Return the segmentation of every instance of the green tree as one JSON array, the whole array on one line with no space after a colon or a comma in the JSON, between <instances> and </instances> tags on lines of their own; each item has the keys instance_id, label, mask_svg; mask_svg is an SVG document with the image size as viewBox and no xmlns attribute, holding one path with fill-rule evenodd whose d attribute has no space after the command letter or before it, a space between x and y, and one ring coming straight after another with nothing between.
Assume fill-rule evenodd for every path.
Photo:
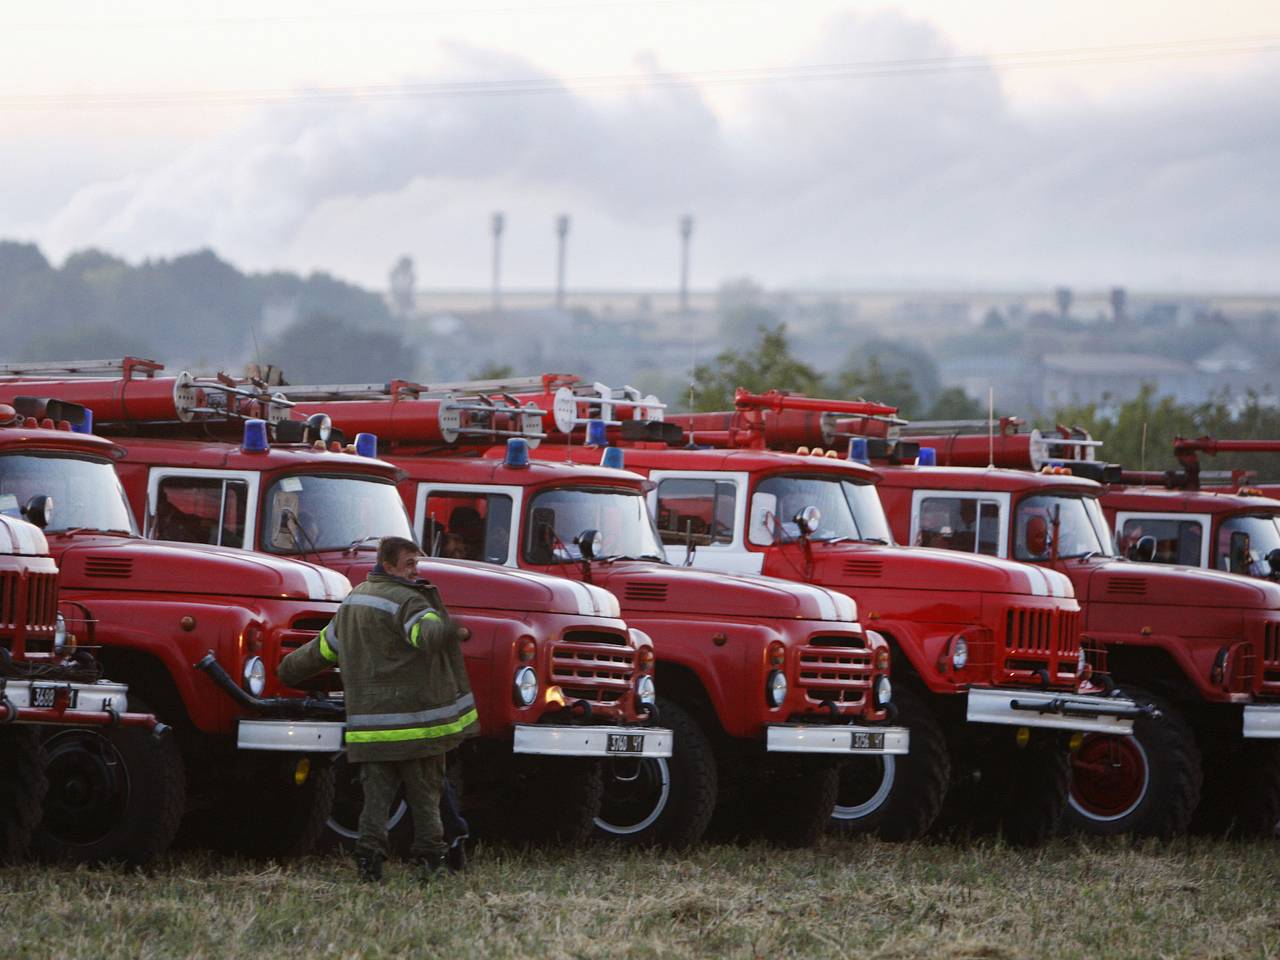
<instances>
[{"instance_id":1,"label":"green tree","mask_svg":"<svg viewBox=\"0 0 1280 960\"><path fill-rule=\"evenodd\" d=\"M694 409L700 411L723 411L732 409L735 390L740 387L756 392L778 389L821 396L824 380L816 370L793 356L788 345L785 323L776 328L758 327L758 341L754 347L743 351L727 350L719 354L711 364L698 365L693 371L694 391Z\"/></svg>"}]
</instances>

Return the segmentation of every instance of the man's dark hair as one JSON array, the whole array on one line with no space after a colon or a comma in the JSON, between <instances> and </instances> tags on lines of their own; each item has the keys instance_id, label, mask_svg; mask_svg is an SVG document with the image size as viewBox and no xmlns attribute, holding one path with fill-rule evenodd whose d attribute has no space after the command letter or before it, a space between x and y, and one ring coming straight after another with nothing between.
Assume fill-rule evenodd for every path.
<instances>
[{"instance_id":1,"label":"man's dark hair","mask_svg":"<svg viewBox=\"0 0 1280 960\"><path fill-rule=\"evenodd\" d=\"M395 536L383 537L379 542L377 558L378 565L384 568L395 565L406 551L417 555L421 553L417 544L407 538Z\"/></svg>"}]
</instances>

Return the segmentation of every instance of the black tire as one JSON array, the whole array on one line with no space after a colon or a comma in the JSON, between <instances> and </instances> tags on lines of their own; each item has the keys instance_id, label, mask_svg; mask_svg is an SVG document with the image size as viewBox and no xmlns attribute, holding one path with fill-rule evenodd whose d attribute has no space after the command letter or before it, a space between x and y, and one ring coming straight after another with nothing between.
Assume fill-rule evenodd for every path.
<instances>
[{"instance_id":1,"label":"black tire","mask_svg":"<svg viewBox=\"0 0 1280 960\"><path fill-rule=\"evenodd\" d=\"M716 805L718 782L715 755L707 735L695 719L678 704L660 697L657 703L662 726L673 730L673 752L671 758L658 760L646 759L628 768L619 763L606 765L603 802L595 823L595 836L636 845L661 845L675 849L683 849L698 843L706 832Z\"/></svg>"},{"instance_id":2,"label":"black tire","mask_svg":"<svg viewBox=\"0 0 1280 960\"><path fill-rule=\"evenodd\" d=\"M1124 833L1168 839L1186 832L1200 799L1203 778L1201 755L1192 730L1180 712L1166 700L1139 688L1127 687L1122 691L1138 703L1154 705L1160 715L1136 719L1133 737L1108 737L1090 734L1072 755L1071 787L1063 824L1067 830L1098 835L1115 835Z\"/></svg>"},{"instance_id":3,"label":"black tire","mask_svg":"<svg viewBox=\"0 0 1280 960\"><path fill-rule=\"evenodd\" d=\"M1280 820L1280 744L1267 741L1244 741L1210 757L1207 762L1215 774L1204 784L1201 800L1192 822L1192 831L1244 837L1272 837Z\"/></svg>"},{"instance_id":4,"label":"black tire","mask_svg":"<svg viewBox=\"0 0 1280 960\"><path fill-rule=\"evenodd\" d=\"M825 833L835 807L840 781L839 762L796 757L773 769L760 792L758 833L770 842L785 847L799 848L815 846Z\"/></svg>"},{"instance_id":5,"label":"black tire","mask_svg":"<svg viewBox=\"0 0 1280 960\"><path fill-rule=\"evenodd\" d=\"M900 842L913 840L926 834L938 817L946 797L951 771L950 757L942 729L924 697L912 689L900 686L895 696L898 713L896 723L910 729L910 752L904 756L860 757L845 761L840 771L836 806L828 826L832 832L847 834L874 834L885 840Z\"/></svg>"},{"instance_id":6,"label":"black tire","mask_svg":"<svg viewBox=\"0 0 1280 960\"><path fill-rule=\"evenodd\" d=\"M176 739L171 731L158 737L141 727L117 728L56 728L46 731L42 747L49 784L42 822L33 839L32 852L41 859L56 862L118 862L134 866L146 864L168 850L178 831L185 810L186 788L184 765ZM130 695L129 707L132 712L152 712L146 704Z\"/></svg>"},{"instance_id":7,"label":"black tire","mask_svg":"<svg viewBox=\"0 0 1280 960\"><path fill-rule=\"evenodd\" d=\"M531 789L523 798L529 817L527 821L516 818L521 838L537 844L578 846L591 838L601 805L604 787L601 761L566 758L550 758L540 763L540 769L531 782Z\"/></svg>"},{"instance_id":8,"label":"black tire","mask_svg":"<svg viewBox=\"0 0 1280 960\"><path fill-rule=\"evenodd\" d=\"M319 850L337 849L349 853L354 852L359 833L359 820L364 801L359 765L348 763L344 751L333 764L335 791L331 810L317 844ZM407 855L413 840L413 816L401 790L389 812L387 822L389 847L393 856Z\"/></svg>"},{"instance_id":9,"label":"black tire","mask_svg":"<svg viewBox=\"0 0 1280 960\"><path fill-rule=\"evenodd\" d=\"M41 754L39 736L33 727L10 725L0 728L0 864L15 862L26 854L43 814L43 800L48 786Z\"/></svg>"},{"instance_id":10,"label":"black tire","mask_svg":"<svg viewBox=\"0 0 1280 960\"><path fill-rule=\"evenodd\" d=\"M999 809L999 828L1008 843L1015 846L1030 847L1043 845L1060 827L1070 788L1070 758L1065 746L1053 738L1031 743L1021 749L1015 748L1007 763L1007 779L997 795L1003 800Z\"/></svg>"},{"instance_id":11,"label":"black tire","mask_svg":"<svg viewBox=\"0 0 1280 960\"><path fill-rule=\"evenodd\" d=\"M306 779L299 785L295 776L300 759L290 756L287 760L274 762L256 789L239 791L227 800L231 819L227 829L233 850L253 858L286 860L304 856L316 850L333 808L335 789L334 767L332 763L310 761Z\"/></svg>"}]
</instances>

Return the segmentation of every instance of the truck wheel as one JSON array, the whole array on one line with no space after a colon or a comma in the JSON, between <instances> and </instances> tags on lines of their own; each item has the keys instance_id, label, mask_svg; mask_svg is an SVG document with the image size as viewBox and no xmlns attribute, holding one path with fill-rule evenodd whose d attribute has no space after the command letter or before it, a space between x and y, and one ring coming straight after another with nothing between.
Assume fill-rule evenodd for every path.
<instances>
[{"instance_id":1,"label":"truck wheel","mask_svg":"<svg viewBox=\"0 0 1280 960\"><path fill-rule=\"evenodd\" d=\"M792 762L785 765L792 768L789 776L782 770L772 770L761 791L756 821L759 834L771 842L783 846L799 848L814 846L823 835L831 819L840 783L839 763L831 760L789 758Z\"/></svg>"},{"instance_id":2,"label":"truck wheel","mask_svg":"<svg viewBox=\"0 0 1280 960\"><path fill-rule=\"evenodd\" d=\"M63 728L46 735L42 747L49 784L42 822L33 839L33 854L44 860L68 862L119 862L139 866L166 852L177 833L185 808L186 789L184 765L175 736L171 732L158 737L143 728ZM134 712L151 712L149 706L130 696L129 707Z\"/></svg>"},{"instance_id":3,"label":"truck wheel","mask_svg":"<svg viewBox=\"0 0 1280 960\"><path fill-rule=\"evenodd\" d=\"M538 844L579 845L590 839L600 807L604 788L601 763L596 760L565 758L552 758L545 761L521 798L529 812L528 820L513 825L519 830L519 835L511 838L525 840Z\"/></svg>"},{"instance_id":4,"label":"truck wheel","mask_svg":"<svg viewBox=\"0 0 1280 960\"><path fill-rule=\"evenodd\" d=\"M1007 779L997 786L990 799L1001 798L999 813L999 826L1007 842L1015 846L1029 847L1042 845L1059 829L1067 802L1070 783L1070 759L1067 751L1055 739L1033 742L1020 749L1015 748L1008 757L1005 772Z\"/></svg>"},{"instance_id":5,"label":"truck wheel","mask_svg":"<svg viewBox=\"0 0 1280 960\"><path fill-rule=\"evenodd\" d=\"M251 857L269 859L293 859L313 852L326 828L334 803L335 785L334 766L326 761L317 762L308 758L305 779L299 784L299 765L304 758L289 758L283 762L273 762L271 769L255 790L240 790L229 799L232 821L229 825L234 850Z\"/></svg>"},{"instance_id":6,"label":"truck wheel","mask_svg":"<svg viewBox=\"0 0 1280 960\"><path fill-rule=\"evenodd\" d=\"M48 784L45 775L37 731L31 727L11 725L0 729L0 864L16 861L26 853L43 812L42 804Z\"/></svg>"},{"instance_id":7,"label":"truck wheel","mask_svg":"<svg viewBox=\"0 0 1280 960\"><path fill-rule=\"evenodd\" d=\"M1071 758L1071 787L1063 823L1070 830L1101 835L1114 835L1129 832L1144 836L1167 838L1186 832L1200 797L1202 778L1201 755L1191 729L1180 712L1167 701L1138 688L1125 688L1123 692L1140 704L1152 704L1159 712L1159 716L1137 718L1132 736L1087 735Z\"/></svg>"},{"instance_id":8,"label":"truck wheel","mask_svg":"<svg viewBox=\"0 0 1280 960\"><path fill-rule=\"evenodd\" d=\"M660 697L657 706L664 725L673 731L673 756L665 759L644 759L633 765L617 761L606 764L603 801L595 823L595 836L638 845L660 844L676 849L688 847L698 842L706 831L715 807L717 792L716 760L709 740L699 724L679 705Z\"/></svg>"},{"instance_id":9,"label":"truck wheel","mask_svg":"<svg viewBox=\"0 0 1280 960\"><path fill-rule=\"evenodd\" d=\"M354 851L359 834L359 821L364 801L359 765L347 763L345 751L333 764L335 791L331 811L317 845L319 850L339 849L345 852ZM408 854L413 838L413 817L401 792L397 797L388 815L387 825L389 846L393 855Z\"/></svg>"},{"instance_id":10,"label":"truck wheel","mask_svg":"<svg viewBox=\"0 0 1280 960\"><path fill-rule=\"evenodd\" d=\"M840 771L836 805L828 827L833 831L848 834L874 834L888 841L909 841L924 835L933 824L942 808L950 778L950 759L942 730L924 698L913 690L901 686L895 696L899 724L910 729L910 753L902 756L860 757L845 761Z\"/></svg>"},{"instance_id":11,"label":"truck wheel","mask_svg":"<svg viewBox=\"0 0 1280 960\"><path fill-rule=\"evenodd\" d=\"M1272 742L1246 742L1206 759L1214 774L1206 783L1192 823L1192 829L1197 832L1256 837L1271 837L1280 821L1280 745Z\"/></svg>"}]
</instances>

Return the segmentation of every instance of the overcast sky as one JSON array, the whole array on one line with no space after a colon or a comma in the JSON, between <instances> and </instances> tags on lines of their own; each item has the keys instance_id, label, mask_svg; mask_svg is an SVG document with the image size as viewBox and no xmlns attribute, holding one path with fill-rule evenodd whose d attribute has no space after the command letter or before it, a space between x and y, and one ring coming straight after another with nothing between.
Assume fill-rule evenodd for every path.
<instances>
[{"instance_id":1,"label":"overcast sky","mask_svg":"<svg viewBox=\"0 0 1280 960\"><path fill-rule=\"evenodd\" d=\"M487 286L490 212L505 210L504 278L513 287L553 283L555 215L570 213L570 286L671 286L677 276L677 217L696 216L692 282L701 287L744 274L770 285L1128 286L1135 288L1280 291L1280 3L1266 2L941 0L894 5L823 0L395 0L218 3L195 8L153 0L47 0L39 5L0 0L0 153L7 176L0 197L0 237L36 240L52 258L92 244L135 260L209 246L245 269L322 269L378 286L399 254L414 256L422 287Z\"/></svg>"}]
</instances>

